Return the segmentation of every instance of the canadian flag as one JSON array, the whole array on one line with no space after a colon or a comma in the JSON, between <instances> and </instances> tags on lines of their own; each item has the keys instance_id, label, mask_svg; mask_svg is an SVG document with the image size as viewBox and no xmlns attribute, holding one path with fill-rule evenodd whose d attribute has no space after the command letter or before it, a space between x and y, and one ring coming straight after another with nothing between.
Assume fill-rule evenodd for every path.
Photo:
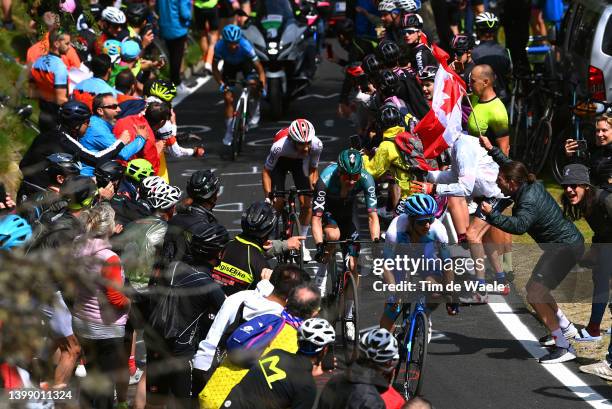
<instances>
[{"instance_id":1,"label":"canadian flag","mask_svg":"<svg viewBox=\"0 0 612 409\"><path fill-rule=\"evenodd\" d=\"M446 52L434 44L432 50L433 54L440 64L434 80L434 88L431 109L416 126L414 131L422 140L425 158L435 158L446 149L452 146L454 142L462 131L461 122L462 118L461 101L466 92L466 86L463 80L453 70L448 67L447 61L449 57Z\"/></svg>"}]
</instances>

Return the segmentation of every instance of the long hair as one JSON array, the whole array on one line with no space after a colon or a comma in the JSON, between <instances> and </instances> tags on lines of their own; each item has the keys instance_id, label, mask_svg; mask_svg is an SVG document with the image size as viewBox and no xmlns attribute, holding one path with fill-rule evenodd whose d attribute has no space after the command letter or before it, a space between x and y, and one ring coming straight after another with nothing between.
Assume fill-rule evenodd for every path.
<instances>
[{"instance_id":1,"label":"long hair","mask_svg":"<svg viewBox=\"0 0 612 409\"><path fill-rule=\"evenodd\" d=\"M503 175L505 180L509 182L513 181L519 185L522 185L526 183L531 184L537 180L535 175L529 172L528 168L522 162L516 161L513 161L502 164L499 169L499 173Z\"/></svg>"},{"instance_id":2,"label":"long hair","mask_svg":"<svg viewBox=\"0 0 612 409\"><path fill-rule=\"evenodd\" d=\"M582 200L576 205L572 205L566 195L562 193L560 199L562 204L563 212L564 216L570 220L575 221L590 215L593 209L595 202L595 190L589 185L580 185L585 187L585 194Z\"/></svg>"}]
</instances>

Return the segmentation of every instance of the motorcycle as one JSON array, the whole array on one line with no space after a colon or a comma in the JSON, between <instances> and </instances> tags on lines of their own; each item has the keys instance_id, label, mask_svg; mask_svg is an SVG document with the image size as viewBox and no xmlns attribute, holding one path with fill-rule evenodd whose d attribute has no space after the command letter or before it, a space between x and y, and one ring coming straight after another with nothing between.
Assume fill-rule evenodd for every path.
<instances>
[{"instance_id":1,"label":"motorcycle","mask_svg":"<svg viewBox=\"0 0 612 409\"><path fill-rule=\"evenodd\" d=\"M278 8L279 0L267 1L267 13L255 21L249 21L243 29L243 36L253 44L256 53L265 69L267 81L267 98L270 108L271 117L278 120L287 108L289 101L303 91L310 85L312 78L307 74L308 68L307 54L308 40L306 36L308 27L298 25L293 17L292 12L287 13Z\"/></svg>"}]
</instances>

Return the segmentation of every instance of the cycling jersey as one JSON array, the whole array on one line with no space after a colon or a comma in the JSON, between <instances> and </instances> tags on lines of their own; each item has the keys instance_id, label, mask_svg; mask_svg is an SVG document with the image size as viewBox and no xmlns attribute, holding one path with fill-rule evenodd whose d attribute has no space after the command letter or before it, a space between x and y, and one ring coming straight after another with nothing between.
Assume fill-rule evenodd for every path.
<instances>
[{"instance_id":1,"label":"cycling jersey","mask_svg":"<svg viewBox=\"0 0 612 409\"><path fill-rule=\"evenodd\" d=\"M281 158L289 158L303 161L304 174L308 175L310 169L317 168L323 147L321 140L315 136L313 138L311 144L311 148L307 157L302 156L298 150L296 149L292 139L288 135L288 128L284 128L277 132L274 138L274 142L267 157L264 167L270 171L274 169L280 157Z\"/></svg>"},{"instance_id":2,"label":"cycling jersey","mask_svg":"<svg viewBox=\"0 0 612 409\"><path fill-rule=\"evenodd\" d=\"M73 95L75 99L88 105L91 111L94 97L99 94L105 94L109 93L116 97L117 95L117 90L109 85L107 82L100 78L92 77L79 82L75 87L73 91Z\"/></svg>"},{"instance_id":3,"label":"cycling jersey","mask_svg":"<svg viewBox=\"0 0 612 409\"><path fill-rule=\"evenodd\" d=\"M507 79L510 75L512 63L507 49L494 40L490 40L486 41L481 41L480 44L473 48L471 55L475 64L488 64L492 68L496 75L495 88L501 98L505 98L507 93Z\"/></svg>"},{"instance_id":4,"label":"cycling jersey","mask_svg":"<svg viewBox=\"0 0 612 409\"><path fill-rule=\"evenodd\" d=\"M430 66L438 66L438 61L433 55L432 51L427 45L422 43L418 43L412 48L409 59L412 67L419 74L425 67Z\"/></svg>"},{"instance_id":5,"label":"cycling jersey","mask_svg":"<svg viewBox=\"0 0 612 409\"><path fill-rule=\"evenodd\" d=\"M218 283L222 285L226 294L230 295L242 290L253 289L261 279L261 270L269 266L264 256L264 252L261 245L239 235L229 242L224 249L220 264L212 269L212 276Z\"/></svg>"},{"instance_id":6,"label":"cycling jersey","mask_svg":"<svg viewBox=\"0 0 612 409\"><path fill-rule=\"evenodd\" d=\"M39 58L49 52L49 33L46 33L41 40L33 45L27 50L27 54L26 59L27 64L32 65ZM64 63L68 69L73 68L79 68L81 64L81 61L75 48L71 45L68 49L65 55L62 55L61 58Z\"/></svg>"},{"instance_id":7,"label":"cycling jersey","mask_svg":"<svg viewBox=\"0 0 612 409\"><path fill-rule=\"evenodd\" d=\"M499 138L509 135L508 113L504 104L498 97L488 101L479 101L477 95L472 95L471 99L473 110L468 117L467 130L470 135L478 137L480 133L490 138Z\"/></svg>"},{"instance_id":8,"label":"cycling jersey","mask_svg":"<svg viewBox=\"0 0 612 409\"><path fill-rule=\"evenodd\" d=\"M343 197L341 195L342 188L340 178L340 171L336 162L323 169L315 186L315 197L313 203L313 213L320 217L326 210L334 215L338 216L342 219L351 218L353 205L359 192L363 192L368 213L377 211L377 199L374 178L363 168L361 172L361 177L354 187Z\"/></svg>"},{"instance_id":9,"label":"cycling jersey","mask_svg":"<svg viewBox=\"0 0 612 409\"><path fill-rule=\"evenodd\" d=\"M68 85L68 72L66 66L60 57L54 54L48 54L42 56L35 61L30 72L32 82L34 83L39 94L40 98L48 102L55 102L55 90L64 88L67 89Z\"/></svg>"},{"instance_id":10,"label":"cycling jersey","mask_svg":"<svg viewBox=\"0 0 612 409\"><path fill-rule=\"evenodd\" d=\"M239 384L235 386L225 401L223 406L236 409L259 408L275 409L298 408L311 409L315 403L317 392L315 383L312 374L312 363L308 357L300 354L295 354L279 349L271 351L260 359L248 372Z\"/></svg>"},{"instance_id":11,"label":"cycling jersey","mask_svg":"<svg viewBox=\"0 0 612 409\"><path fill-rule=\"evenodd\" d=\"M223 39L219 40L215 46L214 53L214 62L216 63L223 59L224 64L236 66L245 63L258 61L258 58L252 45L246 38L241 38L238 43L239 45L237 50L233 52L229 51L228 43Z\"/></svg>"}]
</instances>

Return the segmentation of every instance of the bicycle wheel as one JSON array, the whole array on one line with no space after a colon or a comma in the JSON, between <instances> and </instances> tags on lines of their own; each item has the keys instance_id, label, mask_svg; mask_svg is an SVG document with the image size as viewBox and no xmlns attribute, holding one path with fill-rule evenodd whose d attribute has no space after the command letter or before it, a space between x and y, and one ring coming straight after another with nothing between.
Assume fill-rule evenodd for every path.
<instances>
[{"instance_id":1,"label":"bicycle wheel","mask_svg":"<svg viewBox=\"0 0 612 409\"><path fill-rule=\"evenodd\" d=\"M401 359L396 372L396 386L399 391L407 400L419 395L422 390L424 369L426 359L428 342L427 341L429 329L429 321L426 315L423 311L418 311L411 322L414 327L412 331L409 328L406 332L403 344L404 356L400 356ZM412 338L409 337L412 332Z\"/></svg>"},{"instance_id":2,"label":"bicycle wheel","mask_svg":"<svg viewBox=\"0 0 612 409\"><path fill-rule=\"evenodd\" d=\"M240 105L242 105L242 109L240 117L240 124L241 122L238 149L238 153L241 154L244 146L244 142L247 128L246 123L246 116L247 118L245 105L244 103Z\"/></svg>"},{"instance_id":3,"label":"bicycle wheel","mask_svg":"<svg viewBox=\"0 0 612 409\"><path fill-rule=\"evenodd\" d=\"M242 112L244 108L239 104L233 120L232 142L231 147L231 158L233 162L238 155L240 151L240 143L242 132L242 122L241 118L242 116Z\"/></svg>"},{"instance_id":4,"label":"bicycle wheel","mask_svg":"<svg viewBox=\"0 0 612 409\"><path fill-rule=\"evenodd\" d=\"M546 119L541 119L530 138L526 153L525 163L530 170L532 172L537 175L541 171L545 164L552 145L552 124Z\"/></svg>"},{"instance_id":5,"label":"bicycle wheel","mask_svg":"<svg viewBox=\"0 0 612 409\"><path fill-rule=\"evenodd\" d=\"M522 160L525 152L525 146L527 142L528 128L528 122L527 111L524 99L520 98L516 102L515 116L514 123L512 127L511 156L514 160Z\"/></svg>"},{"instance_id":6,"label":"bicycle wheel","mask_svg":"<svg viewBox=\"0 0 612 409\"><path fill-rule=\"evenodd\" d=\"M359 339L358 312L358 299L357 286L352 274L348 273L343 292L343 296L338 299L339 304L337 309L341 312L340 319L342 326L342 342L345 358L345 364L348 365L357 359L359 351L358 347ZM352 325L354 329L351 340L349 336L347 325ZM353 307L353 313L347 318L347 309L351 304Z\"/></svg>"},{"instance_id":7,"label":"bicycle wheel","mask_svg":"<svg viewBox=\"0 0 612 409\"><path fill-rule=\"evenodd\" d=\"M304 264L303 259L303 246L300 246L298 250L292 250L291 253L292 262L298 265L302 269ZM291 214L290 217L291 224L291 228L290 237L299 236L300 234L300 227L299 220L296 214Z\"/></svg>"}]
</instances>

